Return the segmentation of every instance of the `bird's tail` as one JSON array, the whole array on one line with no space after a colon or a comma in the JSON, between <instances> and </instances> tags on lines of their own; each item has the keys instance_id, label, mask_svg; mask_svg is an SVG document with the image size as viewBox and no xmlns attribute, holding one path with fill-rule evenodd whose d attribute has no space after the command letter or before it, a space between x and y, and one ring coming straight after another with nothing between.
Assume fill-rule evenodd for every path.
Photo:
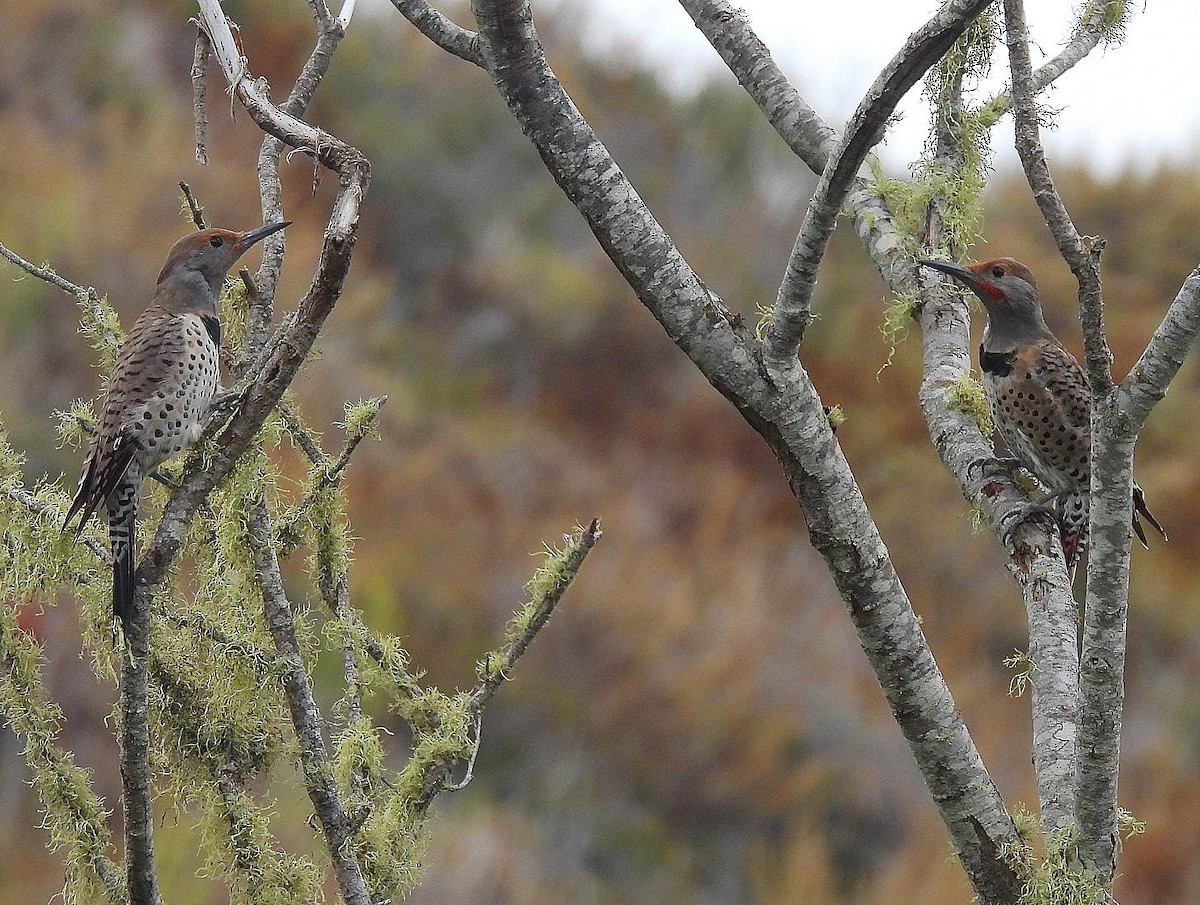
<instances>
[{"instance_id":1,"label":"bird's tail","mask_svg":"<svg viewBox=\"0 0 1200 905\"><path fill-rule=\"evenodd\" d=\"M117 487L107 501L113 564L113 611L120 624L125 640L129 639L133 615L135 584L135 526L138 495L137 482L124 481Z\"/></svg>"},{"instance_id":2,"label":"bird's tail","mask_svg":"<svg viewBox=\"0 0 1200 905\"><path fill-rule=\"evenodd\" d=\"M1133 508L1132 527L1144 548L1149 548L1148 540L1138 515L1143 517L1155 528L1166 542L1167 536L1162 526L1148 508L1142 488L1134 481L1133 488Z\"/></svg>"},{"instance_id":3,"label":"bird's tail","mask_svg":"<svg viewBox=\"0 0 1200 905\"><path fill-rule=\"evenodd\" d=\"M1076 567L1082 556L1087 544L1089 513L1087 494L1063 494L1056 499L1056 513L1060 528L1060 539L1063 547L1069 578L1073 581Z\"/></svg>"}]
</instances>

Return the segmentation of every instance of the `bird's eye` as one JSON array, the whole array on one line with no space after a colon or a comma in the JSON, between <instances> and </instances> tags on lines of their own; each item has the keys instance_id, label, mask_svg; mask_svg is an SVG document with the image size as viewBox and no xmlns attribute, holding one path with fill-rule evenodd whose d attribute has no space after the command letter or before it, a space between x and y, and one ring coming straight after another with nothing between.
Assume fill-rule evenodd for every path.
<instances>
[{"instance_id":1,"label":"bird's eye","mask_svg":"<svg viewBox=\"0 0 1200 905\"><path fill-rule=\"evenodd\" d=\"M991 271L992 275L996 278L1003 278L1005 274L1004 268L1000 266L996 266Z\"/></svg>"},{"instance_id":2,"label":"bird's eye","mask_svg":"<svg viewBox=\"0 0 1200 905\"><path fill-rule=\"evenodd\" d=\"M219 236L213 236L210 240L210 245L215 248L220 248L223 244L223 239Z\"/></svg>"}]
</instances>

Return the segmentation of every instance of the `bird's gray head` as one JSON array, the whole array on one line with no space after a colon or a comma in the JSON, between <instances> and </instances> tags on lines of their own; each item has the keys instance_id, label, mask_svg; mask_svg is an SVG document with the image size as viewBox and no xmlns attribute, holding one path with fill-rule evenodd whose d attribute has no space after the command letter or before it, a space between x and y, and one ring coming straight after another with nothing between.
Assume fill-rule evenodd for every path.
<instances>
[{"instance_id":1,"label":"bird's gray head","mask_svg":"<svg viewBox=\"0 0 1200 905\"><path fill-rule=\"evenodd\" d=\"M261 239L289 225L291 221L281 221L244 232L238 232L222 229L206 229L182 237L173 246L158 276L159 294L173 299L177 304L186 305L193 296L197 304L216 299L227 273L245 251Z\"/></svg>"},{"instance_id":2,"label":"bird's gray head","mask_svg":"<svg viewBox=\"0 0 1200 905\"><path fill-rule=\"evenodd\" d=\"M1011 258L1003 257L964 266L949 262L919 259L918 264L935 269L947 274L970 289L984 304L989 319L988 332L989 346L995 349L1012 348L1021 343L1035 340L1044 333L1049 333L1041 308L1036 282L1028 267Z\"/></svg>"}]
</instances>

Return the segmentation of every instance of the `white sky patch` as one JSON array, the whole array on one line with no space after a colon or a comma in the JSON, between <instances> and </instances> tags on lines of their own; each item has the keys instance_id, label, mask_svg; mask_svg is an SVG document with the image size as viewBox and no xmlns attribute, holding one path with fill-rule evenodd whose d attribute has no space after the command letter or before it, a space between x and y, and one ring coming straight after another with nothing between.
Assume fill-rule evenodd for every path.
<instances>
[{"instance_id":1,"label":"white sky patch","mask_svg":"<svg viewBox=\"0 0 1200 905\"><path fill-rule=\"evenodd\" d=\"M1200 34L1200 4L1192 0L1148 0L1144 9L1134 0L1135 9L1124 44L1097 51L1058 82L1042 100L1061 111L1057 128L1043 135L1050 159L1083 159L1105 174L1127 166L1149 170L1164 160L1200 163L1200 56L1194 52L1195 35ZM741 4L778 63L814 108L838 128L866 89L909 34L924 22L936 5L922 0L844 0L814 3L801 0L746 0ZM723 66L676 0L540 0L533 8L584 9L579 18L593 47L621 59L636 59L653 66L675 90L685 91ZM1076 4L1056 0L1041 0L1028 4L1035 65L1057 52L1069 34ZM897 166L916 158L925 140L927 116L916 89L901 106L902 120L890 133L883 157ZM1011 163L1011 120L1004 119L993 136L1000 166ZM1007 60L1001 49L989 87L996 90L1006 82Z\"/></svg>"}]
</instances>

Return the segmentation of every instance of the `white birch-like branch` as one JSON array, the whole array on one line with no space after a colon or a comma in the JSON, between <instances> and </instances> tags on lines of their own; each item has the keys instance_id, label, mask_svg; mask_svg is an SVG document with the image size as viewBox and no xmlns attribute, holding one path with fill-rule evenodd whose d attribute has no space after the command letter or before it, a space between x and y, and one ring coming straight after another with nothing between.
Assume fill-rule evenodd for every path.
<instances>
[{"instance_id":1,"label":"white birch-like branch","mask_svg":"<svg viewBox=\"0 0 1200 905\"><path fill-rule=\"evenodd\" d=\"M1020 584L1031 628L1030 655L1038 667L1034 674L1033 706L1036 769L1044 828L1051 831L1073 818L1074 729L1077 714L1074 607L1053 526L1028 521L1013 532L1008 567ZM968 310L957 295L921 292L922 302L914 313L923 341L923 374L920 397L929 432L941 459L958 482L966 498L995 526L1013 523L1010 518L1028 505L1028 497L1007 479L990 478L972 464L991 456L991 448L971 416L948 402L949 392L971 374ZM819 174L825 164L813 142L801 154L796 130L787 124L810 115L806 107L781 107L782 97L800 97L784 80L745 18L725 4L708 0L679 0L784 140ZM920 291L890 211L872 183L859 177L844 205L853 218L855 231L887 285L898 296ZM1034 71L1033 86L1039 93L1091 52L1107 33L1105 25L1124 0L1088 4L1063 51ZM1200 325L1200 274L1197 270L1172 308L1180 315L1171 321L1169 355L1148 354L1126 381L1132 389L1135 374L1173 374ZM997 118L1011 107L1007 92L984 104ZM824 124L819 121L809 129L818 135Z\"/></svg>"},{"instance_id":2,"label":"white birch-like branch","mask_svg":"<svg viewBox=\"0 0 1200 905\"><path fill-rule=\"evenodd\" d=\"M1011 550L1007 566L1021 588L1028 624L1033 743L1032 751L1043 831L1048 834L1073 825L1078 681L1076 606L1068 580L1057 528L1048 518L1018 526L1010 535ZM970 456L963 466L970 481L978 474L980 485L968 492L968 498L991 499L992 506L979 505L1000 534L1030 503L1008 475L989 475L974 466L991 453L975 423L958 430L933 430L948 395L970 384L970 362L963 345L953 338L968 335L968 310L959 296L936 289L923 295L926 300L918 316L925 344L921 404L943 460L950 464L956 456ZM963 144L964 105L962 91L964 68L960 66L943 83L943 96L933 99L937 109L945 112L935 117L933 169L951 176L967 164ZM947 210L945 199L935 196L927 214L927 244L934 249L944 247L942 222ZM951 341L939 344L934 337L945 337ZM964 250L951 247L950 253L956 256Z\"/></svg>"}]
</instances>

